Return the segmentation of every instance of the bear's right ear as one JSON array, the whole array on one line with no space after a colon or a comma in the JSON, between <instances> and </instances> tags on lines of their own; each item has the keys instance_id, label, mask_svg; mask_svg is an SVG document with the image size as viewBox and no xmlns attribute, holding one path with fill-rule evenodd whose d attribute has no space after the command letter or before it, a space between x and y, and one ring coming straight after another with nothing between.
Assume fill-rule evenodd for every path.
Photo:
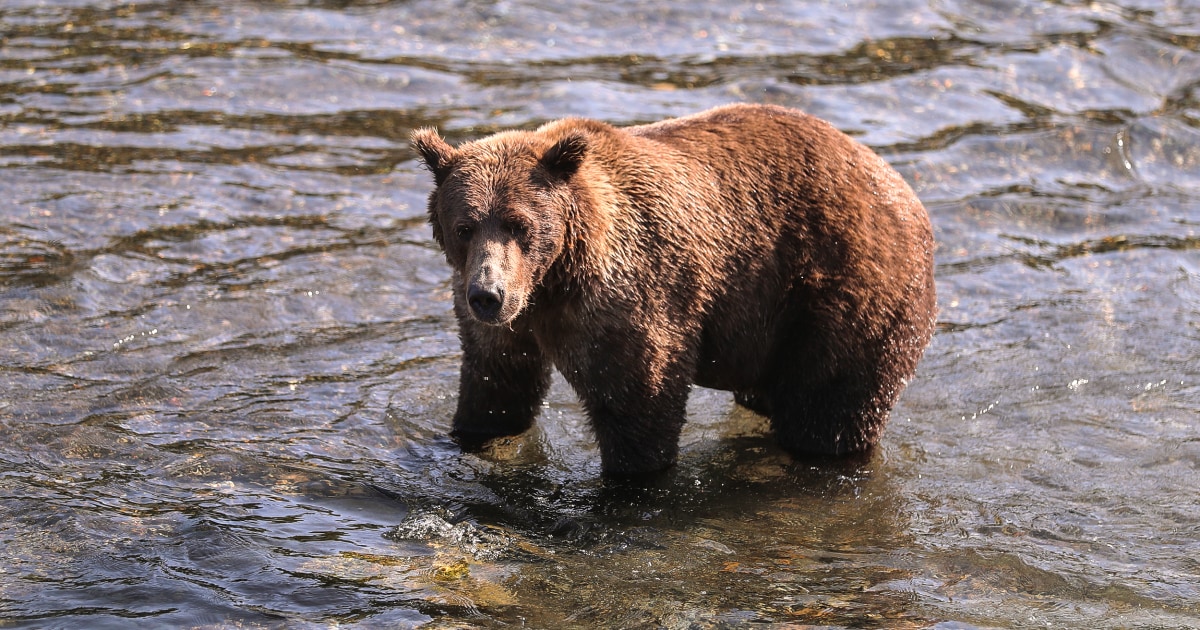
<instances>
[{"instance_id":1,"label":"bear's right ear","mask_svg":"<svg viewBox=\"0 0 1200 630\"><path fill-rule=\"evenodd\" d=\"M585 135L576 133L568 136L555 143L540 159L540 163L552 174L563 179L567 179L577 171L586 155L588 148L588 139Z\"/></svg>"},{"instance_id":2,"label":"bear's right ear","mask_svg":"<svg viewBox=\"0 0 1200 630\"><path fill-rule=\"evenodd\" d=\"M454 149L442 139L435 129L431 127L415 129L410 136L410 144L421 157L434 176L435 184L441 185L450 172L455 153Z\"/></svg>"}]
</instances>

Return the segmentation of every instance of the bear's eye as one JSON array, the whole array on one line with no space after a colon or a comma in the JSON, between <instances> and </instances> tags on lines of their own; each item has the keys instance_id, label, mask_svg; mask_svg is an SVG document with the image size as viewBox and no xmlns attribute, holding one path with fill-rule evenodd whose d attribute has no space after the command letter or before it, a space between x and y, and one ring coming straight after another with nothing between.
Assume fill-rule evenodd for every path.
<instances>
[{"instance_id":1,"label":"bear's eye","mask_svg":"<svg viewBox=\"0 0 1200 630\"><path fill-rule=\"evenodd\" d=\"M503 225L503 229L515 238L520 238L524 236L527 231L527 227L523 222L517 221L506 221Z\"/></svg>"},{"instance_id":2,"label":"bear's eye","mask_svg":"<svg viewBox=\"0 0 1200 630\"><path fill-rule=\"evenodd\" d=\"M455 235L462 241L469 241L473 234L473 228L468 225L458 225L454 230Z\"/></svg>"}]
</instances>

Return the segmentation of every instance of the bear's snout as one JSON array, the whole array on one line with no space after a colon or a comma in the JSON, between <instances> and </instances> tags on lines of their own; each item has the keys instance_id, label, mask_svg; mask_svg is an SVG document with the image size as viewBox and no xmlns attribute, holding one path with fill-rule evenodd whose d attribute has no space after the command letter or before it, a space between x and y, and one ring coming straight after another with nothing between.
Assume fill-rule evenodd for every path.
<instances>
[{"instance_id":1,"label":"bear's snout","mask_svg":"<svg viewBox=\"0 0 1200 630\"><path fill-rule=\"evenodd\" d=\"M525 306L526 289L522 253L518 244L511 238L490 238L485 234L471 240L465 267L462 273L464 280L463 292L467 313L474 320L484 324L500 326L510 323Z\"/></svg>"},{"instance_id":2,"label":"bear's snout","mask_svg":"<svg viewBox=\"0 0 1200 630\"><path fill-rule=\"evenodd\" d=\"M504 287L497 282L486 283L479 281L471 281L467 290L467 301L474 316L483 323L497 323L504 300Z\"/></svg>"}]
</instances>

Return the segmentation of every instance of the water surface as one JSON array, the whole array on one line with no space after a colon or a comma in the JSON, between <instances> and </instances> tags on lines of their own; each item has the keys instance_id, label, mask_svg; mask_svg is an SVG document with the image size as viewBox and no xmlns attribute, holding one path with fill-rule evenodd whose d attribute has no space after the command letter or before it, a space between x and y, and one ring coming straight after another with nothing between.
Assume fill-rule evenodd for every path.
<instances>
[{"instance_id":1,"label":"water surface","mask_svg":"<svg viewBox=\"0 0 1200 630\"><path fill-rule=\"evenodd\" d=\"M0 624L34 627L267 627L727 627L792 624L859 628L1198 627L1200 613L1200 99L1200 6L1193 2L731 2L353 1L100 2L12 0L0 12L0 515ZM720 392L694 391L680 464L658 483L633 485L600 479L598 454L575 396L558 380L535 431L465 456L445 436L454 407L459 356L446 266L423 220L430 179L412 158L405 138L413 127L436 124L453 142L575 114L631 125L738 100L805 108L874 147L902 172L931 211L938 241L939 331L876 452L863 460L794 462L775 447L763 422Z\"/></svg>"}]
</instances>

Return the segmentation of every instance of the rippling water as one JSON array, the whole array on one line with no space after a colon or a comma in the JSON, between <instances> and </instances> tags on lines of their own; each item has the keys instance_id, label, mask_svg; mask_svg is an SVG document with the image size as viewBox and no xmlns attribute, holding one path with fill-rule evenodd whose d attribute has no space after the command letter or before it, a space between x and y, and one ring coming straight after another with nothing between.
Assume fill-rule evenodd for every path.
<instances>
[{"instance_id":1,"label":"rippling water","mask_svg":"<svg viewBox=\"0 0 1200 630\"><path fill-rule=\"evenodd\" d=\"M926 1L823 3L440 1L111 2L7 0L0 15L0 623L41 627L238 626L724 627L764 623L856 627L1194 627L1200 625L1200 123L1200 5L1192 0L1105 2ZM906 176L931 211L938 237L940 331L894 415L881 448L865 461L792 461L775 447L762 422L720 392L695 391L680 464L661 482L636 487L599 478L598 454L570 389L557 381L537 430L478 455L463 455L445 437L456 394L458 351L446 267L422 218L430 183L405 144L411 127L435 124L454 141L576 114L628 125L735 101L783 103L823 117L877 149Z\"/></svg>"}]
</instances>

